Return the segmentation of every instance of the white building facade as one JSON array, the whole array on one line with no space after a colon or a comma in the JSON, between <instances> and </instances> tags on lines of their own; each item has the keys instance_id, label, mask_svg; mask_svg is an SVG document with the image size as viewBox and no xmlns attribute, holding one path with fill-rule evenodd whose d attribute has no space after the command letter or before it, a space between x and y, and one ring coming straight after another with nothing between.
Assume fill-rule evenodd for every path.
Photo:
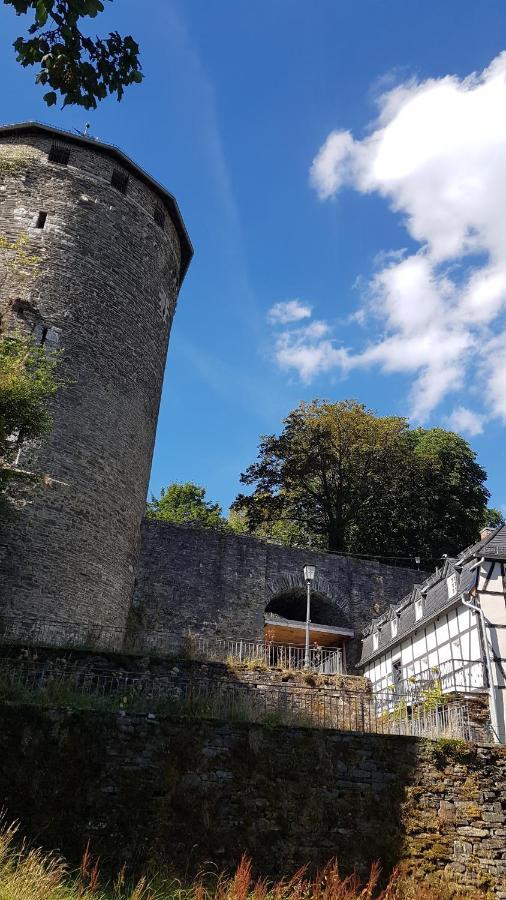
<instances>
[{"instance_id":1,"label":"white building facade","mask_svg":"<svg viewBox=\"0 0 506 900\"><path fill-rule=\"evenodd\" d=\"M483 532L481 541L464 551L455 559L446 559L441 567L423 583L414 587L410 594L370 624L364 633L361 664L364 675L371 680L375 693L412 707L417 703L438 700L449 694L465 696L482 695L489 698L491 729L494 740L506 743L506 578L506 526Z\"/></svg>"}]
</instances>

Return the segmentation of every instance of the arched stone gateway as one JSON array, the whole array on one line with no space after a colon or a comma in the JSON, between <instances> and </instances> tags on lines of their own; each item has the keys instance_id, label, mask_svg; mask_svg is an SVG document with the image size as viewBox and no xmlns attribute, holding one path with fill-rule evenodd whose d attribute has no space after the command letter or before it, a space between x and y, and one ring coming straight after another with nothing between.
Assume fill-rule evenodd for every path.
<instances>
[{"instance_id":1,"label":"arched stone gateway","mask_svg":"<svg viewBox=\"0 0 506 900\"><path fill-rule=\"evenodd\" d=\"M306 591L306 585L303 576L303 571L297 571L286 572L271 579L266 582L266 593L268 601L277 595L295 588L302 588ZM334 592L328 580L316 571L314 580L312 583L312 590L327 597L333 603L338 604L338 600L334 596Z\"/></svg>"},{"instance_id":2,"label":"arched stone gateway","mask_svg":"<svg viewBox=\"0 0 506 900\"><path fill-rule=\"evenodd\" d=\"M270 643L297 648L305 647L306 637L307 587L302 574L290 573L276 577L266 585L268 598L265 610L264 623L264 639ZM354 636L352 625L333 592L331 587L324 577L316 575L311 587L309 639L312 652L318 652L323 648L332 648L339 649L345 659L347 642Z\"/></svg>"}]
</instances>

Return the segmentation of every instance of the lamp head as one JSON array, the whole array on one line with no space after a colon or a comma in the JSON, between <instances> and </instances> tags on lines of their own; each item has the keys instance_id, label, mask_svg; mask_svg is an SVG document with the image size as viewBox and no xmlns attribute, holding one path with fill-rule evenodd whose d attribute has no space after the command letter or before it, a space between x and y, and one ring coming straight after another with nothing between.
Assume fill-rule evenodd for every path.
<instances>
[{"instance_id":1,"label":"lamp head","mask_svg":"<svg viewBox=\"0 0 506 900\"><path fill-rule=\"evenodd\" d=\"M304 579L306 582L310 582L314 580L315 576L315 566L311 565L305 565L303 570L304 574Z\"/></svg>"}]
</instances>

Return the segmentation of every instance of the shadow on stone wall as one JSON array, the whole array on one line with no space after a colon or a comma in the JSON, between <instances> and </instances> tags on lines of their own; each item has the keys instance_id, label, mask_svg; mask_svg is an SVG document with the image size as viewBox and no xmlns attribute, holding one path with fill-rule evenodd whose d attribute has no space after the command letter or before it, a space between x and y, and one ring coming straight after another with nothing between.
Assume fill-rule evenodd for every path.
<instances>
[{"instance_id":1,"label":"shadow on stone wall","mask_svg":"<svg viewBox=\"0 0 506 900\"><path fill-rule=\"evenodd\" d=\"M386 874L397 864L428 876L446 872L456 883L493 889L506 875L504 847L506 796L506 749L470 746L460 741L428 741L361 732L370 702L370 684L363 678L334 676L312 677L302 673L229 666L217 663L73 652L62 661L62 651L31 648L33 670L43 673L53 667L97 679L112 671L135 674L141 685L156 679L178 686L194 683L218 684L251 698L296 694L312 696L311 707L317 716L323 695L356 699L340 730L326 727L285 727L275 715L262 723L205 717L205 708L182 715L160 714L149 696L141 714L116 706L117 712L74 708L40 708L35 693L21 705L0 697L0 805L11 819L19 819L29 839L78 862L88 838L106 866L115 871L125 863L139 873L149 862L170 866L183 877L206 866L233 869L245 851L253 858L258 875L284 877L303 864L315 869L336 856L345 873L356 869L364 875L374 860L380 860ZM19 660L20 648L3 648L4 659L15 665Z\"/></svg>"},{"instance_id":2,"label":"shadow on stone wall","mask_svg":"<svg viewBox=\"0 0 506 900\"><path fill-rule=\"evenodd\" d=\"M3 706L0 711L0 801L11 818L19 818L30 839L48 848L57 848L77 863L88 839L105 864L115 870L126 861L131 870L141 871L148 862L170 866L183 877L202 868L233 869L244 851L252 856L257 874L284 877L305 863L314 868L337 856L344 871L366 872L373 860L380 859L386 874L400 861L420 877L440 872L467 885L498 886L504 874L504 860L495 833L504 828L506 754L497 749L428 744L413 739L296 728L268 728L253 724L109 714L93 712Z\"/></svg>"}]
</instances>

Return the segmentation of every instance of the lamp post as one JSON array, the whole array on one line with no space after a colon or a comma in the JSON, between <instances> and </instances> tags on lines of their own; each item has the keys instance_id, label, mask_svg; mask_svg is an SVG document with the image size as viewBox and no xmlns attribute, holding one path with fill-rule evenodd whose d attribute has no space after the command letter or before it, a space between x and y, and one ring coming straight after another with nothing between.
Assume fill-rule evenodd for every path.
<instances>
[{"instance_id":1,"label":"lamp post","mask_svg":"<svg viewBox=\"0 0 506 900\"><path fill-rule=\"evenodd\" d=\"M309 669L309 650L310 628L311 589L311 584L315 576L315 566L305 565L303 571L307 589L306 625L305 630L305 661L304 666L306 670Z\"/></svg>"}]
</instances>

